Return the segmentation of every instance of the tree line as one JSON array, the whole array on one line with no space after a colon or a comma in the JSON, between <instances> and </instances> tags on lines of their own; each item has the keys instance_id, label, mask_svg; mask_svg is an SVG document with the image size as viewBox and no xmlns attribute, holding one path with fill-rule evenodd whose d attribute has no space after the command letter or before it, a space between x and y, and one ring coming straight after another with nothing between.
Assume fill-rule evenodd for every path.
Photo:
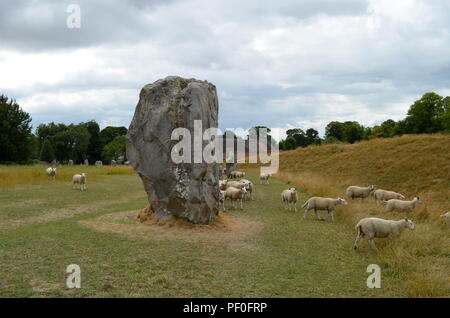
<instances>
[{"instance_id":1,"label":"tree line","mask_svg":"<svg viewBox=\"0 0 450 318\"><path fill-rule=\"evenodd\" d=\"M66 164L70 159L75 163L82 163L86 158L91 164L98 160L108 164L112 159L117 160L121 156L125 157L125 153L127 128L110 126L101 130L96 120L69 125L57 123L40 124L32 134L31 116L22 110L15 100L11 100L4 95L0 95L0 150L0 163L12 163L27 164L42 161L49 163L55 161Z\"/></svg>"},{"instance_id":2,"label":"tree line","mask_svg":"<svg viewBox=\"0 0 450 318\"><path fill-rule=\"evenodd\" d=\"M101 130L97 122L93 120L76 124L67 125L53 122L39 125L32 134L31 117L13 100L4 95L0 95L0 163L15 163L24 164L42 161L51 162L55 160L64 163L72 159L76 163L81 163L87 158L91 164L98 160L108 163L112 160L116 160L125 155L126 139L127 128L109 126ZM432 92L425 94L411 105L404 120L396 121L389 119L380 124L373 127L365 127L355 121L332 121L326 126L324 139L320 138L318 131L312 128L305 130L297 128L286 130L287 137L279 142L279 150L288 150L315 144L315 145L344 142L349 143L376 138L386 138L406 134L418 134L443 132L450 133L450 96L444 97ZM258 134L258 128L267 128L268 139L271 143L270 129L264 126L257 126L250 129L250 134ZM249 150L247 141L245 150Z\"/></svg>"},{"instance_id":3,"label":"tree line","mask_svg":"<svg viewBox=\"0 0 450 318\"><path fill-rule=\"evenodd\" d=\"M312 144L350 143L377 138L385 138L409 134L450 133L450 96L443 97L433 92L429 92L424 94L420 99L415 101L410 107L405 118L401 120L396 121L389 119L378 125L371 127L365 127L356 121L344 121L346 122L332 121L326 126L324 139L320 138L317 131L311 128L304 131L299 128L291 129L286 131L287 138L279 142L279 148L282 150L290 150L299 147L305 147Z\"/></svg>"}]
</instances>

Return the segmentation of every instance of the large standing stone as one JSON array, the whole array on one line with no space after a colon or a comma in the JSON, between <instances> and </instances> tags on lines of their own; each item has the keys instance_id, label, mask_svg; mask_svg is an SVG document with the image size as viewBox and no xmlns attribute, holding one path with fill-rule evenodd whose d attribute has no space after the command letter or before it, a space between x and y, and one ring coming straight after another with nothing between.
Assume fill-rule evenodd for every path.
<instances>
[{"instance_id":1,"label":"large standing stone","mask_svg":"<svg viewBox=\"0 0 450 318\"><path fill-rule=\"evenodd\" d=\"M202 130L212 127L218 128L218 100L215 86L205 81L170 76L145 86L140 93L140 98L135 111L134 117L128 131L127 138L127 157L131 164L141 177L150 202L158 220L166 220L174 217L186 219L194 223L209 224L217 217L219 208L218 171L219 165L215 163L174 163L171 158L171 150L179 141L171 140L172 131L176 128L186 127L194 138L194 120L202 120ZM203 141L203 147L209 142ZM192 160L194 147L192 143Z\"/></svg>"}]
</instances>

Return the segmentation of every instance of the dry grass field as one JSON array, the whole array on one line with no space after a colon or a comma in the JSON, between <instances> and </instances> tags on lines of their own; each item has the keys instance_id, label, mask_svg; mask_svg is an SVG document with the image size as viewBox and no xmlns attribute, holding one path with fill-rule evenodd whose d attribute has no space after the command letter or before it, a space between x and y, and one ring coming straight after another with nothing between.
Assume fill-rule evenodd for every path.
<instances>
[{"instance_id":1,"label":"dry grass field","mask_svg":"<svg viewBox=\"0 0 450 318\"><path fill-rule=\"evenodd\" d=\"M281 170L268 185L260 185L256 167L241 166L255 185L255 201L244 203L244 211L231 209L211 226L196 226L185 222L141 223L135 218L148 201L140 180L131 167L59 167L55 182L46 177L44 166L23 167L15 166L0 166L0 296L7 297L450 297L450 229L440 222L438 215L450 210L449 184L450 168L450 136L433 135L429 136L409 136L364 142L351 145L328 145L295 150L281 153ZM361 217L376 216L391 219L405 217L399 213L387 213L369 197L363 203L358 200L337 208L334 223L302 218L303 213L283 210L280 196L281 191L294 185L300 190L298 207L312 195L343 197L347 186L372 184L404 193L408 199L417 195L425 201L409 216L416 224L416 231L405 231L399 239L377 241L378 251L372 251L365 240L357 252L352 249L355 236L355 224ZM65 285L68 264L79 264L82 272L82 289L68 289ZM366 285L368 264L379 264L382 269L382 289L369 289ZM87 172L87 191L73 190L70 182L73 173Z\"/></svg>"},{"instance_id":2,"label":"dry grass field","mask_svg":"<svg viewBox=\"0 0 450 318\"><path fill-rule=\"evenodd\" d=\"M380 251L372 256L375 263L396 272L404 282L409 296L416 297L450 296L450 231L438 216L450 210L450 135L409 135L387 139L377 139L351 144L339 144L307 147L281 153L280 160L280 171L275 177L293 184L310 196L345 197L345 189L350 185L366 186L373 183L379 188L396 191L405 194L407 201L418 195L423 201L409 217L417 224L414 233L403 233L402 237L392 242L385 240L379 240ZM343 227L343 231L354 231L354 227L358 220L365 217L379 217L389 219L399 219L406 215L396 212L386 213L382 205L377 206L372 195L362 203L359 198L337 213L337 223ZM356 253L371 253L366 242L366 248Z\"/></svg>"}]
</instances>

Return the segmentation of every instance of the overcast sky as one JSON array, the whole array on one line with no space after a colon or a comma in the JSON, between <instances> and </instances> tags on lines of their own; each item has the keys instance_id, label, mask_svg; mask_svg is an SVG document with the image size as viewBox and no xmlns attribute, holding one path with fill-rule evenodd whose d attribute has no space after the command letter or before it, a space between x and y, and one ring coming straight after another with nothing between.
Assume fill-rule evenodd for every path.
<instances>
[{"instance_id":1,"label":"overcast sky","mask_svg":"<svg viewBox=\"0 0 450 318\"><path fill-rule=\"evenodd\" d=\"M325 125L332 120L356 120L365 125L376 125L389 118L396 120L404 117L410 105L428 90L445 96L450 95L450 1L446 0L303 0L246 0L98 1L41 1L1 0L0 5L0 92L14 98L32 116L34 128L41 123L55 122L74 123L95 119L102 128L108 125L122 125L128 127L132 118L140 90L144 85L170 75L207 80L217 86L220 109L220 128L249 128L255 125L266 125L272 128L313 127L323 134ZM73 2L81 7L81 28L69 29L66 24L69 14L67 8Z\"/></svg>"}]
</instances>

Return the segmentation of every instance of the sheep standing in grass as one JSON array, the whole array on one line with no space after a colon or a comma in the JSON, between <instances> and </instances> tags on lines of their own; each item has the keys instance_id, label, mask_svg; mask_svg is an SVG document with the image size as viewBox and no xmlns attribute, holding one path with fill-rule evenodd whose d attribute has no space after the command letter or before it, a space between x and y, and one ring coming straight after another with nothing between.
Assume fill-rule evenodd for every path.
<instances>
[{"instance_id":1,"label":"sheep standing in grass","mask_svg":"<svg viewBox=\"0 0 450 318\"><path fill-rule=\"evenodd\" d=\"M50 167L46 169L46 174L47 176L52 178L52 180L55 180L56 178L56 169L58 168L54 168Z\"/></svg>"},{"instance_id":2,"label":"sheep standing in grass","mask_svg":"<svg viewBox=\"0 0 450 318\"><path fill-rule=\"evenodd\" d=\"M386 212L396 211L407 212L411 212L415 209L416 205L422 202L419 197L415 197L413 200L409 201L405 201L394 199L388 200L387 203L386 208Z\"/></svg>"},{"instance_id":3,"label":"sheep standing in grass","mask_svg":"<svg viewBox=\"0 0 450 318\"><path fill-rule=\"evenodd\" d=\"M346 200L339 197L337 199L331 198L316 197L312 197L306 201L302 207L306 207L303 218L306 219L308 210L314 210L315 215L317 220L323 220L317 215L317 210L328 210L328 217L331 217L331 220L334 221L334 211L337 205L348 205L348 202Z\"/></svg>"},{"instance_id":4,"label":"sheep standing in grass","mask_svg":"<svg viewBox=\"0 0 450 318\"><path fill-rule=\"evenodd\" d=\"M233 187L236 188L240 189L243 188L247 188L248 186L245 182L239 181L228 181L225 186L227 188Z\"/></svg>"},{"instance_id":5,"label":"sheep standing in grass","mask_svg":"<svg viewBox=\"0 0 450 318\"><path fill-rule=\"evenodd\" d=\"M441 215L440 214L440 218L444 220L444 222L448 225L450 225L450 212L447 212L445 213Z\"/></svg>"},{"instance_id":6,"label":"sheep standing in grass","mask_svg":"<svg viewBox=\"0 0 450 318\"><path fill-rule=\"evenodd\" d=\"M228 181L226 180L219 180L219 189L222 190L226 190Z\"/></svg>"},{"instance_id":7,"label":"sheep standing in grass","mask_svg":"<svg viewBox=\"0 0 450 318\"><path fill-rule=\"evenodd\" d=\"M82 174L75 174L73 177L73 188L72 186L73 190L77 184L79 185L79 189L82 191L86 190L87 189L86 182L86 174L84 173L80 173Z\"/></svg>"},{"instance_id":8,"label":"sheep standing in grass","mask_svg":"<svg viewBox=\"0 0 450 318\"><path fill-rule=\"evenodd\" d=\"M269 179L271 176L271 174L267 173L261 173L260 176L260 182L262 185L264 181L264 184L269 184Z\"/></svg>"},{"instance_id":9,"label":"sheep standing in grass","mask_svg":"<svg viewBox=\"0 0 450 318\"><path fill-rule=\"evenodd\" d=\"M225 199L229 198L232 202L233 208L236 209L236 202L239 201L240 201L240 207L242 211L243 209L243 200L245 196L246 191L245 187L244 187L240 189L232 187L230 187L226 189L225 194Z\"/></svg>"},{"instance_id":10,"label":"sheep standing in grass","mask_svg":"<svg viewBox=\"0 0 450 318\"><path fill-rule=\"evenodd\" d=\"M297 192L295 188L289 188L291 189L283 190L281 194L282 200L282 201L284 204L284 208L290 211L291 209L291 205L293 205L295 213L297 211L296 206L297 200L298 202L298 197Z\"/></svg>"},{"instance_id":11,"label":"sheep standing in grass","mask_svg":"<svg viewBox=\"0 0 450 318\"><path fill-rule=\"evenodd\" d=\"M387 200L393 199L404 200L405 198L402 194L392 191L384 190L382 189L378 189L374 191L374 196L375 200L378 204L379 201L389 201Z\"/></svg>"},{"instance_id":12,"label":"sheep standing in grass","mask_svg":"<svg viewBox=\"0 0 450 318\"><path fill-rule=\"evenodd\" d=\"M354 249L357 249L361 240L366 235L370 244L373 249L377 249L373 238L390 238L399 236L405 228L412 230L414 230L414 223L410 220L406 218L401 220L396 221L392 220L386 220L379 218L365 218L360 220L356 226L357 234L356 241L355 239Z\"/></svg>"},{"instance_id":13,"label":"sheep standing in grass","mask_svg":"<svg viewBox=\"0 0 450 318\"><path fill-rule=\"evenodd\" d=\"M250 180L244 179L239 180L239 181L244 183L245 185L246 191L246 195L245 199L248 200L254 200L253 195L253 184Z\"/></svg>"},{"instance_id":14,"label":"sheep standing in grass","mask_svg":"<svg viewBox=\"0 0 450 318\"><path fill-rule=\"evenodd\" d=\"M370 185L366 187L353 186L349 186L346 191L346 195L350 198L354 199L355 198L361 198L362 200L370 195L370 193L377 187L374 185Z\"/></svg>"},{"instance_id":15,"label":"sheep standing in grass","mask_svg":"<svg viewBox=\"0 0 450 318\"><path fill-rule=\"evenodd\" d=\"M234 171L234 176L237 178L244 178L245 176L245 172L238 171Z\"/></svg>"},{"instance_id":16,"label":"sheep standing in grass","mask_svg":"<svg viewBox=\"0 0 450 318\"><path fill-rule=\"evenodd\" d=\"M225 206L224 202L225 204L225 199L226 191L220 190L219 191L219 203L223 204L222 205L222 209L225 213L226 209Z\"/></svg>"}]
</instances>

